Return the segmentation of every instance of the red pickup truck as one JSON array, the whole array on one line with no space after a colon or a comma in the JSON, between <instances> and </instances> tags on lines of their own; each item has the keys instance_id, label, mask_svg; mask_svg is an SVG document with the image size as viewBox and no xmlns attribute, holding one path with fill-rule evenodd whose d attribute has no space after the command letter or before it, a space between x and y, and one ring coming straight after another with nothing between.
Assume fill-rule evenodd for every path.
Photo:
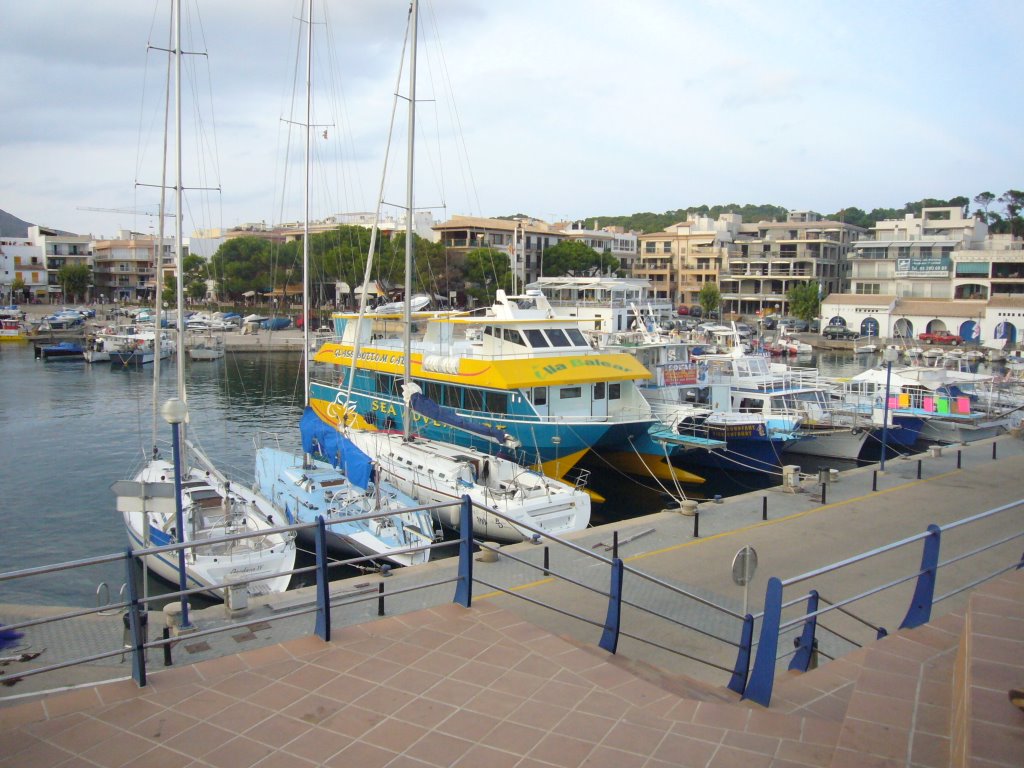
<instances>
[{"instance_id":1,"label":"red pickup truck","mask_svg":"<svg viewBox=\"0 0 1024 768\"><path fill-rule=\"evenodd\" d=\"M954 346L958 345L963 342L960 337L947 331L938 331L930 333L926 332L919 334L919 340L928 344L948 344Z\"/></svg>"}]
</instances>

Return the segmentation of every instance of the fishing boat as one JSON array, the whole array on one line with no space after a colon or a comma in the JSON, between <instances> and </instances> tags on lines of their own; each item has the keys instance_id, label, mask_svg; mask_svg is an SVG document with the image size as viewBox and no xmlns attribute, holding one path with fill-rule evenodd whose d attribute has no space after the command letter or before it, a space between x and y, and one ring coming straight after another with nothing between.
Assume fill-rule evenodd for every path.
<instances>
[{"instance_id":1,"label":"fishing boat","mask_svg":"<svg viewBox=\"0 0 1024 768\"><path fill-rule=\"evenodd\" d=\"M429 562L435 536L432 518L413 498L382 478L370 458L336 430L325 429L308 406L310 344L308 323L303 323L303 368L304 390L307 403L300 426L302 441L301 450L286 450L278 436L267 436L268 445L259 444L256 453L255 480L260 492L284 509L289 523L313 522L322 516L326 525L326 542L330 555L344 559L370 557L374 562L405 566ZM309 317L309 211L313 4L310 0L306 28L307 60L305 134L306 153L303 240L303 317ZM298 535L300 546L311 551L317 547L313 529L302 529Z\"/></svg>"},{"instance_id":2,"label":"fishing boat","mask_svg":"<svg viewBox=\"0 0 1024 768\"><path fill-rule=\"evenodd\" d=\"M24 322L20 317L2 316L0 319L0 342L27 342L28 338L27 329Z\"/></svg>"},{"instance_id":3,"label":"fishing boat","mask_svg":"<svg viewBox=\"0 0 1024 768\"><path fill-rule=\"evenodd\" d=\"M35 358L48 362L58 360L76 360L84 358L84 347L82 343L75 341L61 341L53 344L37 344L35 347Z\"/></svg>"},{"instance_id":4,"label":"fishing boat","mask_svg":"<svg viewBox=\"0 0 1024 768\"><path fill-rule=\"evenodd\" d=\"M176 542L191 545L180 559L178 552L144 554L143 563L166 581L203 590L212 597L227 598L233 588L228 582L242 582L249 596L281 592L288 588L296 554L295 535L273 530L286 522L285 514L257 492L243 484L230 482L187 436L177 439L188 413L183 364L177 367L176 397L165 404L165 416L176 425L171 459L161 458L158 440L157 404L160 390L160 355L155 355L153 391L153 449L129 480L113 483L117 509L122 515L132 547L144 550ZM175 184L175 254L177 273L183 275L182 188L180 181L181 125L179 110L175 140L178 174ZM174 60L176 105L180 111L181 79L181 2L173 3L174 44L170 54ZM185 325L183 281L177 281L177 338L179 356L183 355ZM241 532L252 535L227 541L213 540ZM161 186L161 213L164 209L165 179ZM163 242L163 218L162 214L157 242ZM156 295L160 294L159 276Z\"/></svg>"},{"instance_id":5,"label":"fishing boat","mask_svg":"<svg viewBox=\"0 0 1024 768\"><path fill-rule=\"evenodd\" d=\"M128 332L112 336L107 343L110 365L114 368L137 368L153 364L157 357L163 360L176 353L176 342L170 335L164 332L137 330L133 332Z\"/></svg>"},{"instance_id":6,"label":"fishing boat","mask_svg":"<svg viewBox=\"0 0 1024 768\"><path fill-rule=\"evenodd\" d=\"M191 335L188 345L188 355L190 360L197 361L213 361L225 357L225 342L222 335L214 335L211 331L199 336Z\"/></svg>"},{"instance_id":7,"label":"fishing boat","mask_svg":"<svg viewBox=\"0 0 1024 768\"><path fill-rule=\"evenodd\" d=\"M330 364L330 379L310 383L310 406L326 431L339 430L375 462L381 475L423 504L450 503L468 495L473 503L473 529L477 535L499 542L521 541L534 535L524 524L556 536L586 528L590 518L590 498L580 484L569 484L516 459L514 451L525 443L536 456L557 471L560 459L570 469L591 444L599 444L618 426L625 436L631 427L645 432L653 420L624 419L616 413L625 392L640 400L631 379L645 373L627 356L596 356L574 323L543 317L526 307L512 306L502 290L487 318L413 313L414 211L413 191L418 3L413 0L409 14L408 149L406 176L405 287L399 311L366 313L366 298L372 260L368 258L359 313L334 315L335 339L324 344L313 359ZM458 526L458 508L441 515L443 525ZM413 322L425 326L425 337L413 346ZM480 342L468 340L465 331L480 329ZM378 213L383 201L385 168L378 197ZM372 257L377 230L374 226L369 252Z\"/></svg>"}]
</instances>

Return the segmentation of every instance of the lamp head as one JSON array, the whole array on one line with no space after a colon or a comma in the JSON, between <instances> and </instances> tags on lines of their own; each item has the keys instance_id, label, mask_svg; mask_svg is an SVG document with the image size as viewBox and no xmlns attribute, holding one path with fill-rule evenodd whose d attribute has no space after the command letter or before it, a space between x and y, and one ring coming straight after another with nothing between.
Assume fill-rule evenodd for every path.
<instances>
[{"instance_id":1,"label":"lamp head","mask_svg":"<svg viewBox=\"0 0 1024 768\"><path fill-rule=\"evenodd\" d=\"M161 413L166 422L170 424L181 424L186 420L187 414L187 406L185 402L178 398L169 398L163 405L161 409Z\"/></svg>"}]
</instances>

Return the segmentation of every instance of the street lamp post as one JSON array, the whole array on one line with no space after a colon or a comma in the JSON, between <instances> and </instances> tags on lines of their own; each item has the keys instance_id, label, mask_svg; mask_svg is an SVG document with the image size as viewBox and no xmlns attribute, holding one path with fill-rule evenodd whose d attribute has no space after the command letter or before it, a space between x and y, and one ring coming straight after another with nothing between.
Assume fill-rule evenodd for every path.
<instances>
[{"instance_id":1,"label":"street lamp post","mask_svg":"<svg viewBox=\"0 0 1024 768\"><path fill-rule=\"evenodd\" d=\"M886 381L883 408L883 422L880 471L884 473L887 450L887 439L889 415L889 402L892 364L898 359L899 352L894 346L887 346L883 351L883 358L886 365Z\"/></svg>"},{"instance_id":2,"label":"street lamp post","mask_svg":"<svg viewBox=\"0 0 1024 768\"><path fill-rule=\"evenodd\" d=\"M187 404L179 398L170 398L163 405L161 411L163 418L172 426L172 441L175 496L175 521L178 543L184 542L184 525L181 493L182 493L181 465L180 426L187 418ZM185 593L187 587L185 549L178 549L179 592ZM181 593L180 598L181 609L180 628L190 627L187 596Z\"/></svg>"}]
</instances>

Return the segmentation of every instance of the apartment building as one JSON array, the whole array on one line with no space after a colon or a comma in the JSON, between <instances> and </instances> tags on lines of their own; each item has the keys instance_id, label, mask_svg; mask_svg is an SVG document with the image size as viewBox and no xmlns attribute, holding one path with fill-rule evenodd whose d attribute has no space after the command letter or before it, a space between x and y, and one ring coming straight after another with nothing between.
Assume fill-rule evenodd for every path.
<instances>
[{"instance_id":1,"label":"apartment building","mask_svg":"<svg viewBox=\"0 0 1024 768\"><path fill-rule=\"evenodd\" d=\"M28 228L28 238L42 250L47 271L47 300L53 303L62 303L71 299L64 296L64 288L60 280L60 269L65 266L77 265L92 269L92 235L78 235L33 225ZM94 297L91 283L84 299L90 300Z\"/></svg>"},{"instance_id":2,"label":"apartment building","mask_svg":"<svg viewBox=\"0 0 1024 768\"><path fill-rule=\"evenodd\" d=\"M481 248L490 248L498 251L508 258L514 276L516 290L520 290L527 283L535 281L542 275L544 252L569 237L566 232L549 223L529 218L510 220L456 215L447 221L433 226L448 256L454 260L464 259L469 251Z\"/></svg>"},{"instance_id":3,"label":"apartment building","mask_svg":"<svg viewBox=\"0 0 1024 768\"><path fill-rule=\"evenodd\" d=\"M5 303L17 303L30 300L41 302L47 301L48 293L48 278L45 258L41 248L28 238L18 237L2 237L0 241L0 299ZM15 285L23 286L17 291L14 290Z\"/></svg>"},{"instance_id":4,"label":"apartment building","mask_svg":"<svg viewBox=\"0 0 1024 768\"><path fill-rule=\"evenodd\" d=\"M583 222L572 222L560 227L568 239L580 241L600 254L608 253L619 261L619 268L623 274L631 274L638 255L638 235L634 232L626 232L623 227L613 226L598 228L596 224L592 229L586 229Z\"/></svg>"},{"instance_id":5,"label":"apartment building","mask_svg":"<svg viewBox=\"0 0 1024 768\"><path fill-rule=\"evenodd\" d=\"M847 256L851 248L867 231L860 227L840 221L827 220L812 211L790 211L785 222L763 222L741 225L737 239L729 251L729 263L719 279L724 312L749 315L771 311L785 314L788 310L787 292L794 286L809 282L816 283L823 294L847 292L850 284Z\"/></svg>"},{"instance_id":6,"label":"apartment building","mask_svg":"<svg viewBox=\"0 0 1024 768\"><path fill-rule=\"evenodd\" d=\"M740 230L742 218L737 214L722 214L716 220L701 215L671 226L662 232L638 235L639 250L632 273L635 278L649 281L653 297L679 304L691 305L699 303L699 294L706 282L717 283L723 266L727 262L730 249Z\"/></svg>"},{"instance_id":7,"label":"apartment building","mask_svg":"<svg viewBox=\"0 0 1024 768\"><path fill-rule=\"evenodd\" d=\"M115 239L97 240L93 242L94 285L97 298L131 302L153 300L156 286L157 238L122 230ZM160 252L165 277L174 274L174 240L166 237Z\"/></svg>"}]
</instances>

